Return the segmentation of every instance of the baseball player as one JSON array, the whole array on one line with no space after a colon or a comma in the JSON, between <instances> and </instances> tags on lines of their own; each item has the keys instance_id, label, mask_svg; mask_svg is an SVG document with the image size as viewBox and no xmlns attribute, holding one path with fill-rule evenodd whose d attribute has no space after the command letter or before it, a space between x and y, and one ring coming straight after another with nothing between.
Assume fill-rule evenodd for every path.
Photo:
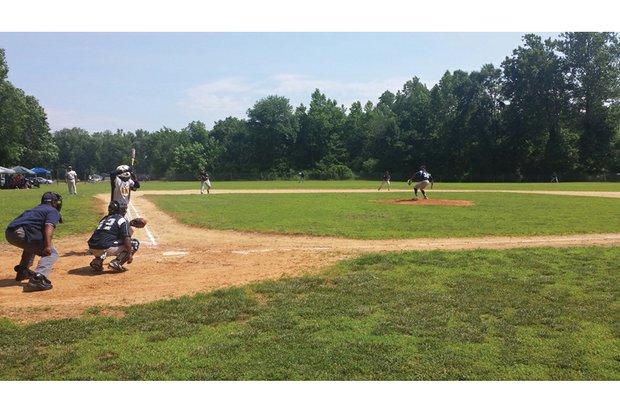
<instances>
[{"instance_id":1,"label":"baseball player","mask_svg":"<svg viewBox=\"0 0 620 408\"><path fill-rule=\"evenodd\" d=\"M391 176L389 172L389 171L386 170L384 174L383 173L382 181L379 188L378 187L378 191L380 191L384 184L387 184L387 188L389 192L390 190L390 184Z\"/></svg>"},{"instance_id":2,"label":"baseball player","mask_svg":"<svg viewBox=\"0 0 620 408\"><path fill-rule=\"evenodd\" d=\"M77 174L72 168L72 166L68 166L68 169L66 173L66 181L68 185L69 194L72 195L76 195L77 193L76 182L79 181Z\"/></svg>"},{"instance_id":3,"label":"baseball player","mask_svg":"<svg viewBox=\"0 0 620 408\"><path fill-rule=\"evenodd\" d=\"M424 199L428 199L424 189L430 184L432 189L434 185L433 179L430 173L426 171L426 168L423 164L418 172L417 172L408 179L408 185L411 185L414 181L418 183L413 186L414 194L413 201L418 200L418 189L422 192Z\"/></svg>"},{"instance_id":4,"label":"baseball player","mask_svg":"<svg viewBox=\"0 0 620 408\"><path fill-rule=\"evenodd\" d=\"M135 191L140 188L140 184L135 175L132 167L128 165L119 165L116 169L110 173L111 191L111 201L115 200L119 202L124 203L127 208L130 202L131 191Z\"/></svg>"},{"instance_id":5,"label":"baseball player","mask_svg":"<svg viewBox=\"0 0 620 408\"><path fill-rule=\"evenodd\" d=\"M60 213L62 206L62 198L59 193L47 192L41 196L41 204L24 212L6 226L5 237L10 244L23 250L20 263L14 267L17 281L29 280L23 292L42 291L49 290L53 287L49 278L52 268L59 256L58 252L52 242L55 229L57 224L63 221ZM41 257L34 271L30 270L36 255Z\"/></svg>"},{"instance_id":6,"label":"baseball player","mask_svg":"<svg viewBox=\"0 0 620 408\"><path fill-rule=\"evenodd\" d=\"M207 193L209 194L211 186L209 175L205 170L202 170L199 177L201 181L201 191L200 189L201 194L204 194L205 186L207 189Z\"/></svg>"},{"instance_id":7,"label":"baseball player","mask_svg":"<svg viewBox=\"0 0 620 408\"><path fill-rule=\"evenodd\" d=\"M119 272L124 272L127 270L123 265L126 263L130 264L133 260L133 255L139 248L140 242L136 239L131 238L131 231L130 223L125 217L127 210L127 204L114 200L108 204L108 215L102 218L88 241L89 252L96 257L90 262L90 267L97 272L103 272L103 262L108 255L114 255L116 256L108 265L110 269Z\"/></svg>"}]
</instances>

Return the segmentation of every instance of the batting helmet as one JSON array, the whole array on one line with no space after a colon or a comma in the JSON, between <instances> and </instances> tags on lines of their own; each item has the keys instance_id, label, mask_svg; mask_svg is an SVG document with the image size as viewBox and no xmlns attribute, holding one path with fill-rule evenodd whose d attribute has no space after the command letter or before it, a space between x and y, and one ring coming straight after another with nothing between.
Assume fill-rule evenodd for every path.
<instances>
[{"instance_id":1,"label":"batting helmet","mask_svg":"<svg viewBox=\"0 0 620 408\"><path fill-rule=\"evenodd\" d=\"M121 174L117 175L121 178L126 179L130 178L131 174L130 171L130 167L127 165L119 165L116 170Z\"/></svg>"},{"instance_id":2,"label":"batting helmet","mask_svg":"<svg viewBox=\"0 0 620 408\"><path fill-rule=\"evenodd\" d=\"M109 203L108 208L108 213L111 214L119 214L124 216L126 214L127 210L127 204L123 202L120 202L116 200L114 200Z\"/></svg>"}]
</instances>

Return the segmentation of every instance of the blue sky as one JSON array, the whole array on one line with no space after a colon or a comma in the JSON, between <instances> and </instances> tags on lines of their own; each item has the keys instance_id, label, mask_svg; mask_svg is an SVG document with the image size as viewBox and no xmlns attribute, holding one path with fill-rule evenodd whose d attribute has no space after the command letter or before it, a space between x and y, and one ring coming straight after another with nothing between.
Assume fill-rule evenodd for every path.
<instances>
[{"instance_id":1,"label":"blue sky","mask_svg":"<svg viewBox=\"0 0 620 408\"><path fill-rule=\"evenodd\" d=\"M52 132L67 127L80 127L90 132L121 129L128 131L139 129L153 131L166 127L179 130L194 120L203 121L210 130L215 121L231 116L243 118L255 102L270 95L286 96L294 107L309 103L311 94L317 87L328 97L348 107L355 101L375 103L386 89L396 93L406 81L416 76L431 88L447 70L479 70L486 62L498 65L521 44L523 32L441 33L334 33L310 32L298 33L266 32L179 33L111 32L84 33L0 32L0 47L5 49L10 81L17 87L36 97L47 113ZM555 37L557 33L541 32L542 38Z\"/></svg>"},{"instance_id":2,"label":"blue sky","mask_svg":"<svg viewBox=\"0 0 620 408\"><path fill-rule=\"evenodd\" d=\"M310 4L280 0L228 0L224 2L198 2L191 0L113 0L86 2L71 0L30 0L4 6L0 18L0 48L5 48L10 82L39 100L46 112L52 131L67 127L81 127L90 132L121 129L128 131L142 129L153 131L166 127L179 130L192 121L203 121L210 130L215 121L231 116L242 118L257 101L270 95L286 96L294 107L309 103L311 93L317 88L328 97L347 107L355 101L375 103L385 90L396 92L415 75L431 88L445 72L460 69L471 72L490 62L497 66L521 44L523 34L534 32L546 38L563 31L620 31L619 21L604 0L590 0L587 7L569 7L561 0L521 0L517 6L489 0L446 0L439 2L340 0L314 0Z\"/></svg>"}]
</instances>

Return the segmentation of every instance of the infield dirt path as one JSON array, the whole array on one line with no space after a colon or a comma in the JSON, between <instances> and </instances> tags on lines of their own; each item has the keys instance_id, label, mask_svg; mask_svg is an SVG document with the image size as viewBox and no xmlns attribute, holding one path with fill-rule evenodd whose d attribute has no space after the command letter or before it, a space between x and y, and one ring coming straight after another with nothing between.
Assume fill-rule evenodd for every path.
<instances>
[{"instance_id":1,"label":"infield dirt path","mask_svg":"<svg viewBox=\"0 0 620 408\"><path fill-rule=\"evenodd\" d=\"M144 194L199 194L197 190L185 191L160 191L137 192L132 195L132 204L137 212L149 220L147 228L136 231L135 235L141 242L141 248L125 273L94 273L88 265L92 257L86 252L89 234L55 239L55 244L61 255L50 276L55 288L47 292L22 293L23 284L15 281L13 267L19 261L20 251L4 242L0 246L0 317L8 317L16 321L29 322L55 318L78 317L87 309L98 305L105 313L116 313L114 307L150 302L161 299L169 299L262 280L316 273L340 260L364 254L410 250L456 250L531 247L607 246L620 245L620 233L561 236L449 238L434 239L364 240L207 230L181 225L146 199ZM212 190L212 194L265 193L377 192L373 190L338 190L238 190L224 191ZM516 191L503 191L513 193L580 195L620 198L620 193ZM103 214L108 194L101 196Z\"/></svg>"}]
</instances>

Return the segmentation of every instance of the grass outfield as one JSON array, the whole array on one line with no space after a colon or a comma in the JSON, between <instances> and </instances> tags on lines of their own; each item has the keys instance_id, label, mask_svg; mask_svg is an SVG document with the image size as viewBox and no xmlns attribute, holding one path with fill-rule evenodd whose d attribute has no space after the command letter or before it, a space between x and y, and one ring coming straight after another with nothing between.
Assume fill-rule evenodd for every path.
<instances>
[{"instance_id":1,"label":"grass outfield","mask_svg":"<svg viewBox=\"0 0 620 408\"><path fill-rule=\"evenodd\" d=\"M356 180L334 181L307 180L303 184L296 181L222 181L212 180L213 191L220 190L281 189L378 189L381 180ZM435 183L435 188L443 190L453 189L458 190L541 190L564 191L620 191L620 183L606 182L587 183L582 181L573 183ZM141 182L141 191L156 190L200 190L200 181L167 182L162 181ZM407 190L411 191L411 187L404 181L392 181L391 189ZM383 191L387 191L384 185Z\"/></svg>"},{"instance_id":2,"label":"grass outfield","mask_svg":"<svg viewBox=\"0 0 620 408\"><path fill-rule=\"evenodd\" d=\"M432 193L431 198L474 201L475 205L464 207L424 206L378 203L370 200L393 198L409 198L410 193L378 193L298 194L239 194L167 196L147 196L159 206L183 223L215 229L268 232L323 236L337 236L360 239L414 238L481 236L523 236L617 232L620 228L620 200L611 198L492 193Z\"/></svg>"},{"instance_id":3,"label":"grass outfield","mask_svg":"<svg viewBox=\"0 0 620 408\"><path fill-rule=\"evenodd\" d=\"M319 276L284 279L122 309L124 318L105 317L99 308L92 309L87 317L20 325L0 319L0 380L521 380L620 380L620 275L616 272L620 248L574 248L566 249L521 249L500 251L430 252L370 255L342 263Z\"/></svg>"},{"instance_id":4,"label":"grass outfield","mask_svg":"<svg viewBox=\"0 0 620 408\"><path fill-rule=\"evenodd\" d=\"M618 208L614 199L558 196L512 195L485 195L481 193L440 193L431 191L431 197L475 201L474 207L415 207L370 203L369 199L407 198L411 195L408 187L408 192L354 194L329 194L249 196L245 195L210 195L207 203L199 196L153 197L155 201L183 221L212 228L249 230L320 235L335 235L364 238L503 235L536 235L618 231ZM0 225L2 229L23 211L37 205L43 192L56 191L63 195L63 223L54 234L58 237L91 232L102 215L100 201L93 197L97 194L109 193L109 183L78 183L78 196L68 196L65 183L53 184L47 188L27 190L0 190ZM532 190L550 189L576 191L620 191L620 183L437 183L437 189ZM377 181L309 181L223 182L214 184L214 189L365 189L378 187ZM199 182L168 182L152 181L142 183L141 191L199 189ZM395 189L401 184L406 187L405 183L392 183Z\"/></svg>"}]
</instances>

